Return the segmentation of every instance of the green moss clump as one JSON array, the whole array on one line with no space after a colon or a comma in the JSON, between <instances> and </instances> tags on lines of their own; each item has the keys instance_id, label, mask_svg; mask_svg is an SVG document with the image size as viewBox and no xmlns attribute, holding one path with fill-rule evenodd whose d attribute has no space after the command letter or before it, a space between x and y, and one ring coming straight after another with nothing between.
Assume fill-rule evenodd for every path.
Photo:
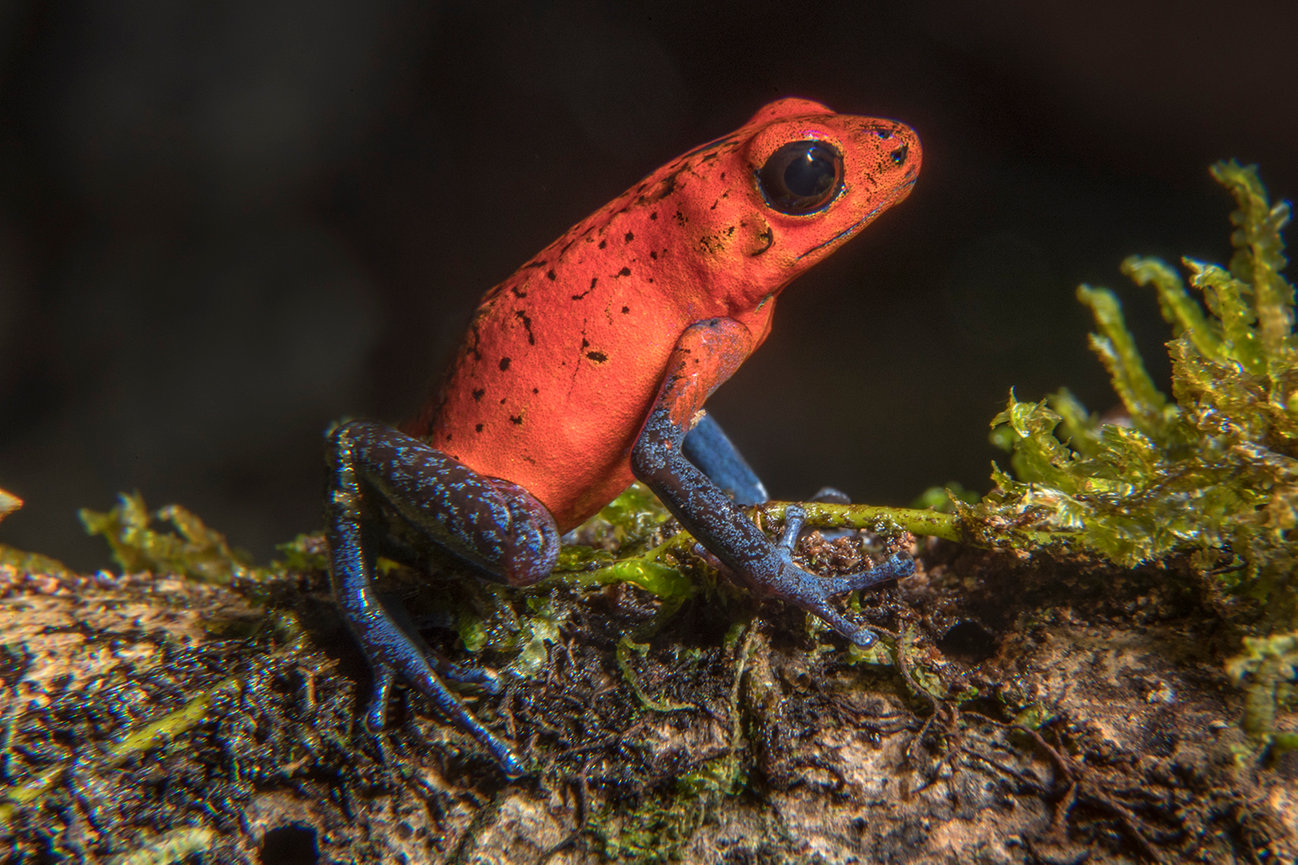
<instances>
[{"instance_id":1,"label":"green moss clump","mask_svg":"<svg viewBox=\"0 0 1298 865\"><path fill-rule=\"evenodd\" d=\"M1089 341L1108 371L1127 416L1120 421L1103 423L1065 390L1039 402L1020 402L1011 394L1008 406L993 420L993 440L1010 451L1012 472L993 471L997 489L978 505L960 506L965 522L1010 519L1018 528L1039 531L1048 542L1090 551L1129 566L1184 552L1229 590L1258 601L1261 630L1289 631L1298 623L1298 546L1289 534L1298 524L1298 342L1294 334L1294 288L1281 274L1287 263L1281 233L1291 214L1287 203L1270 203L1254 168L1231 161L1214 165L1212 174L1235 198L1233 253L1228 268L1184 258L1188 284L1202 296L1202 305L1191 296L1180 274L1159 259L1132 257L1121 268L1136 284L1156 289L1161 311L1175 335L1168 345L1172 369L1172 399L1155 387L1127 330L1116 295L1104 288L1079 287L1078 298L1092 310L1097 329ZM1238 679L1265 689L1267 706L1275 705L1274 676L1258 676L1246 658L1231 663ZM1251 732L1265 733L1262 719Z\"/></svg>"},{"instance_id":2,"label":"green moss clump","mask_svg":"<svg viewBox=\"0 0 1298 865\"><path fill-rule=\"evenodd\" d=\"M2 520L11 513L21 508L23 503L21 499L1 488L0 489L0 520Z\"/></svg>"},{"instance_id":3,"label":"green moss clump","mask_svg":"<svg viewBox=\"0 0 1298 865\"><path fill-rule=\"evenodd\" d=\"M1035 404L1014 400L993 420L993 439L1010 450L1013 475L997 470L995 505L1029 515L1037 528L1072 533L1074 540L1118 562L1131 566L1176 551L1203 551L1226 556L1224 579L1277 605L1283 618L1294 619L1295 546L1288 534L1298 523L1298 354L1293 329L1294 288L1280 274L1286 263L1280 232L1290 216L1287 203L1269 204L1254 168L1232 162L1216 164L1212 173L1237 199L1232 242L1236 250L1228 268L1185 259L1190 284L1204 296L1204 308L1193 300L1176 271L1158 259L1128 258L1121 267L1139 285L1152 285L1176 337L1169 342L1174 400L1169 400L1152 382L1126 328L1117 298L1108 290L1081 286L1077 296L1092 309L1099 332L1091 334L1091 345L1106 366L1128 416L1122 422L1102 423L1065 390Z\"/></svg>"},{"instance_id":4,"label":"green moss clump","mask_svg":"<svg viewBox=\"0 0 1298 865\"><path fill-rule=\"evenodd\" d=\"M1244 638L1244 652L1227 663L1227 672L1238 685L1246 686L1246 697L1241 725L1245 731L1268 742L1274 753L1298 749L1298 732L1276 732L1275 715L1277 707L1289 708L1298 703L1298 631L1261 638Z\"/></svg>"},{"instance_id":5,"label":"green moss clump","mask_svg":"<svg viewBox=\"0 0 1298 865\"><path fill-rule=\"evenodd\" d=\"M110 547L114 559L124 572L172 573L219 585L227 585L237 579L252 579L256 573L247 556L231 547L223 534L205 525L201 519L183 506L172 504L151 513L141 494L119 494L119 503L105 513L82 508L79 515L88 534L102 536Z\"/></svg>"}]
</instances>

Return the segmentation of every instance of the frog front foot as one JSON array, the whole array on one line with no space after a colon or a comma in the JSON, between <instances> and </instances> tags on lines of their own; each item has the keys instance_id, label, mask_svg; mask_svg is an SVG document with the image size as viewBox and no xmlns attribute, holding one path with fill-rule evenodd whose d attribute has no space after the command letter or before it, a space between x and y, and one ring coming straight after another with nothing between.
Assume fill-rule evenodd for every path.
<instances>
[{"instance_id":1,"label":"frog front foot","mask_svg":"<svg viewBox=\"0 0 1298 865\"><path fill-rule=\"evenodd\" d=\"M806 518L805 508L792 503L786 508L784 526L779 540L774 549L774 559L769 564L751 569L749 578L768 593L787 601L821 619L856 645L864 648L873 644L878 637L868 627L853 622L830 604L830 600L845 594L868 589L909 576L915 571L915 562L909 555L894 554L875 567L853 574L825 577L812 574L796 566L791 559Z\"/></svg>"}]
</instances>

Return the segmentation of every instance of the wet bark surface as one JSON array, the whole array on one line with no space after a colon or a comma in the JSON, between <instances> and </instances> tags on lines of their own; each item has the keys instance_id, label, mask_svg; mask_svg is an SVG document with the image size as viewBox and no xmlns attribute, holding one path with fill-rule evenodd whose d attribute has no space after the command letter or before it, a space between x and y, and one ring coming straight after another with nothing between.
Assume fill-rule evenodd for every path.
<instances>
[{"instance_id":1,"label":"wet bark surface","mask_svg":"<svg viewBox=\"0 0 1298 865\"><path fill-rule=\"evenodd\" d=\"M1288 862L1298 857L1298 759L1260 755L1238 727L1243 696L1223 673L1223 660L1239 649L1238 612L1187 569L1108 570L1090 565L943 547L925 549L917 576L863 598L861 614L888 633L893 651L864 655L779 603L748 607L724 586L701 592L662 622L655 598L628 586L578 591L558 585L524 594L444 575L394 573L390 580L438 651L464 659L463 643L445 624L447 597L458 617L476 609L488 638L526 623L530 659L501 695L465 694L473 711L530 759L531 773L511 781L469 737L442 724L423 700L401 689L380 736L360 724L370 685L368 670L330 605L324 573L282 574L265 584L219 587L156 574L74 576L0 568L0 670L3 674L0 857L4 862L600 862L604 861L977 863ZM845 546L811 536L802 551L819 562L852 566ZM486 649L477 660L499 668L512 659Z\"/></svg>"}]
</instances>

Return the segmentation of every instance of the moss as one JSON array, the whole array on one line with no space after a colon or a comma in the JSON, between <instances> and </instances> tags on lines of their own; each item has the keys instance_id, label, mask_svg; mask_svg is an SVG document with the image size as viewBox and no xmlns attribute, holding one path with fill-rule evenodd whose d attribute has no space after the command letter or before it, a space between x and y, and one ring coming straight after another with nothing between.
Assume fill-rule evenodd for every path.
<instances>
[{"instance_id":1,"label":"moss","mask_svg":"<svg viewBox=\"0 0 1298 865\"><path fill-rule=\"evenodd\" d=\"M23 503L21 499L1 488L0 489L0 520L19 509Z\"/></svg>"},{"instance_id":2,"label":"moss","mask_svg":"<svg viewBox=\"0 0 1298 865\"><path fill-rule=\"evenodd\" d=\"M1280 733L1275 730L1275 714L1278 707L1291 708L1298 703L1298 688L1294 685L1298 677L1298 631L1259 638L1244 638L1244 653L1228 661L1227 670L1237 685L1246 686L1246 697L1241 726L1253 736L1263 738L1272 748L1274 753L1298 749L1298 733L1290 732Z\"/></svg>"},{"instance_id":3,"label":"moss","mask_svg":"<svg viewBox=\"0 0 1298 865\"><path fill-rule=\"evenodd\" d=\"M83 509L78 513L88 533L102 537L109 545L114 559L125 572L170 573L225 586L237 578L252 578L254 571L247 556L231 548L224 535L206 526L200 518L180 505L169 505L151 513L139 492L132 494L120 494L118 504L105 513ZM173 529L164 528L168 523Z\"/></svg>"},{"instance_id":4,"label":"moss","mask_svg":"<svg viewBox=\"0 0 1298 865\"><path fill-rule=\"evenodd\" d=\"M1231 162L1215 164L1211 173L1235 198L1233 255L1227 267L1184 258L1185 279L1159 259L1132 257L1123 262L1121 270L1140 286L1153 288L1174 335L1168 344L1172 373L1171 399L1158 389L1145 369L1113 291L1081 286L1077 296L1093 313L1097 329L1089 343L1106 367L1126 415L1119 422L1102 422L1065 389L1039 402L1020 402L1012 392L1007 407L993 420L993 441L1010 451L1011 472L994 469L995 490L979 504L957 506L965 524L1008 524L1039 533L1036 548L1059 547L1098 555L1129 567L1183 553L1222 588L1257 602L1256 631L1290 631L1298 621L1298 548L1290 534L1298 523L1298 343L1294 335L1294 287L1280 274L1287 263L1281 233L1290 215L1288 203L1270 203L1254 167ZM1249 688L1247 701L1272 708L1280 696L1271 658L1292 658L1291 635L1279 634L1246 644L1246 654L1229 662L1233 675ZM1246 714L1246 729L1281 748L1289 739L1275 739L1264 712L1257 705ZM1202 297L1202 305L1191 296L1186 284Z\"/></svg>"},{"instance_id":5,"label":"moss","mask_svg":"<svg viewBox=\"0 0 1298 865\"><path fill-rule=\"evenodd\" d=\"M67 575L71 572L62 562L45 555L23 551L4 544L0 544L0 569L6 569L8 574L29 573L40 573L61 575ZM23 500L0 487L0 522L23 506Z\"/></svg>"}]
</instances>

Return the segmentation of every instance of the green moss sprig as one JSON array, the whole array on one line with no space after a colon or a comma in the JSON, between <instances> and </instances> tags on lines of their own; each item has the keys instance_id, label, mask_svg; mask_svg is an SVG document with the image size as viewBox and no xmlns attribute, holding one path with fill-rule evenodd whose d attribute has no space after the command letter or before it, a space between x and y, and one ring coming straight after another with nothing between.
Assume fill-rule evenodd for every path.
<instances>
[{"instance_id":1,"label":"green moss sprig","mask_svg":"<svg viewBox=\"0 0 1298 865\"><path fill-rule=\"evenodd\" d=\"M172 504L151 513L140 493L120 494L118 504L105 513L82 508L78 514L88 534L100 536L108 543L114 559L124 572L148 571L183 575L197 580L225 586L236 579L253 577L255 571L247 556L231 547L223 534L207 526L197 515L180 505Z\"/></svg>"},{"instance_id":2,"label":"green moss sprig","mask_svg":"<svg viewBox=\"0 0 1298 865\"><path fill-rule=\"evenodd\" d=\"M1276 730L1276 715L1277 708L1292 709L1298 702L1298 631L1259 638L1243 638L1244 652L1226 662L1227 672L1237 685L1245 687L1246 695L1241 725L1245 731L1267 743L1275 754L1290 750L1298 750L1298 732Z\"/></svg>"}]
</instances>

